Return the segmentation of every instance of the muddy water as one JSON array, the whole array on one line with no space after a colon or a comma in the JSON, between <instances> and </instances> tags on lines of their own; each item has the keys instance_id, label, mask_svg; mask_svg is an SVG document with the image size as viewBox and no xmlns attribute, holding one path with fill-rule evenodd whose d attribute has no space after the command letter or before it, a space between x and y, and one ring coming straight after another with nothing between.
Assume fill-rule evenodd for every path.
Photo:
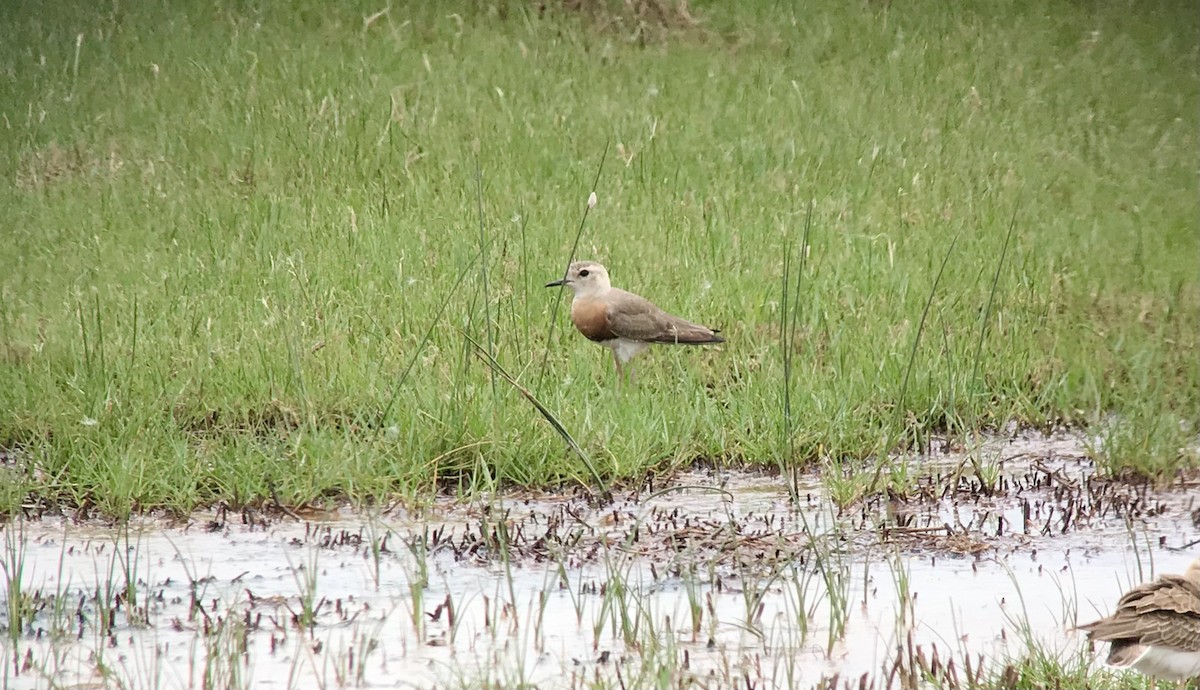
<instances>
[{"instance_id":1,"label":"muddy water","mask_svg":"<svg viewBox=\"0 0 1200 690\"><path fill-rule=\"evenodd\" d=\"M840 510L826 496L819 475L798 477L801 501L791 502L782 478L742 473L689 472L654 492L624 495L599 508L576 498L498 498L488 505L441 504L419 515L336 514L319 521L245 524L236 516L201 514L182 526L147 520L121 530L49 520L7 527L4 574L20 571L20 597L6 585L6 601L25 606L23 629L3 640L5 687L272 688L347 687L658 687L660 680L676 687L812 687L828 679L887 688L916 666L964 680L981 666L994 673L1034 644L1067 660L1086 651L1070 627L1108 612L1124 589L1156 572L1181 572L1200 549L1170 550L1196 538L1194 487L1164 490L1098 481L1079 438L1064 435L992 441L970 455L955 451L910 460L914 481L891 494L867 497Z\"/></svg>"}]
</instances>

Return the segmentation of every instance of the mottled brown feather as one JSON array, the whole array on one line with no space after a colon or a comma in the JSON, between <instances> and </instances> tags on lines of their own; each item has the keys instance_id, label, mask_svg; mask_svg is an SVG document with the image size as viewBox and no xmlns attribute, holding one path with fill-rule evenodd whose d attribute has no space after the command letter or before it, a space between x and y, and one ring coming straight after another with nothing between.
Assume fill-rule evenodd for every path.
<instances>
[{"instance_id":1,"label":"mottled brown feather","mask_svg":"<svg viewBox=\"0 0 1200 690\"><path fill-rule=\"evenodd\" d=\"M1107 618L1080 626L1091 639L1114 642L1109 658L1118 657L1120 661L1134 652L1126 647L1134 645L1152 645L1187 651L1200 652L1200 585L1184 576L1166 575L1135 588L1121 597L1113 614Z\"/></svg>"}]
</instances>

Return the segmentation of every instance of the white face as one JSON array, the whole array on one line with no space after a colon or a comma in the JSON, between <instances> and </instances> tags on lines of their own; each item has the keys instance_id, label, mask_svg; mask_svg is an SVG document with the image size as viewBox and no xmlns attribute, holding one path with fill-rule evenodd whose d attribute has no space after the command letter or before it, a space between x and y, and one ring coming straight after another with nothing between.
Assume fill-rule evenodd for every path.
<instances>
[{"instance_id":1,"label":"white face","mask_svg":"<svg viewBox=\"0 0 1200 690\"><path fill-rule=\"evenodd\" d=\"M565 280L551 282L548 286L566 285L572 289L576 295L587 295L606 290L611 286L606 268L597 262L581 261L570 264Z\"/></svg>"}]
</instances>

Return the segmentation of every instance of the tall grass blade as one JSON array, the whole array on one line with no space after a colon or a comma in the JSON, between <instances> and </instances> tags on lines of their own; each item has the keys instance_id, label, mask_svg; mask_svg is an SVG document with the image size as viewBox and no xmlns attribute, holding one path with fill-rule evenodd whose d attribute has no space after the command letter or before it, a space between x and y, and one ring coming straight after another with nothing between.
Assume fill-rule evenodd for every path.
<instances>
[{"instance_id":1,"label":"tall grass blade","mask_svg":"<svg viewBox=\"0 0 1200 690\"><path fill-rule=\"evenodd\" d=\"M896 409L897 421L897 429L902 423L908 387L915 362L916 354L927 322L928 316L949 259L961 235L961 228L953 238L944 256L928 296L922 312L917 331L914 338Z\"/></svg>"},{"instance_id":2,"label":"tall grass blade","mask_svg":"<svg viewBox=\"0 0 1200 690\"><path fill-rule=\"evenodd\" d=\"M961 235L961 228L955 234L944 256L926 301L913 342L909 358L896 407L896 416L893 430L903 434L903 421L907 391L912 371L914 367L916 355L932 304L949 259ZM870 482L867 486L867 492L873 492L877 490L879 480L886 462L888 448L886 446L877 461L875 471Z\"/></svg>"},{"instance_id":3,"label":"tall grass blade","mask_svg":"<svg viewBox=\"0 0 1200 690\"><path fill-rule=\"evenodd\" d=\"M470 269L483 255L491 241L489 238L479 249L471 260L460 270L459 275L453 286L447 292L436 313L392 389L387 402L377 417L376 426L381 426L397 400L400 390L413 368L417 359L432 336L433 330L441 320L450 302L469 273Z\"/></svg>"},{"instance_id":4,"label":"tall grass blade","mask_svg":"<svg viewBox=\"0 0 1200 690\"><path fill-rule=\"evenodd\" d=\"M600 488L598 496L602 501L611 501L611 492L603 478L596 469L589 457L561 422L533 393L523 386L513 377L488 353L468 334L463 335L474 345L477 356L495 372L511 385L536 408L581 460Z\"/></svg>"},{"instance_id":5,"label":"tall grass blade","mask_svg":"<svg viewBox=\"0 0 1200 690\"><path fill-rule=\"evenodd\" d=\"M540 392L542 383L546 372L548 363L549 345L553 340L558 321L557 317L561 301L556 299L553 304L551 317L546 338L547 350L543 352L541 367L535 389ZM570 264L575 260L578 247L591 207L591 203L585 203L585 207L578 226L577 231L564 271L564 279ZM595 193L609 152L610 142L606 141L605 146L592 183L590 195Z\"/></svg>"},{"instance_id":6,"label":"tall grass blade","mask_svg":"<svg viewBox=\"0 0 1200 690\"><path fill-rule=\"evenodd\" d=\"M810 200L799 250L799 265L796 271L794 289L791 281L792 245L790 237L785 245L783 269L780 325L782 348L784 437L782 445L787 454L781 470L790 473L789 493L794 501L799 499L799 469L795 463L795 446L794 419L792 405L792 387L795 337L798 326L799 316L798 302L800 297L801 283L807 258L814 203Z\"/></svg>"},{"instance_id":7,"label":"tall grass blade","mask_svg":"<svg viewBox=\"0 0 1200 690\"><path fill-rule=\"evenodd\" d=\"M477 154L476 159L476 187L478 224L481 258L479 262L480 276L482 288L487 350L490 356L495 352L495 340L493 330L493 323L490 310L490 296L488 274L488 258L486 250L488 245L484 223L483 211L482 178L481 165ZM494 399L496 391L496 379L495 372L490 373L490 382Z\"/></svg>"},{"instance_id":8,"label":"tall grass blade","mask_svg":"<svg viewBox=\"0 0 1200 690\"><path fill-rule=\"evenodd\" d=\"M1021 200L1019 196L1014 208L1000 256L998 261L981 321L979 334L973 360L973 367L971 379L972 387L977 383L981 360L982 349L986 336L991 313L1001 273L1015 228L1016 219L1021 206Z\"/></svg>"}]
</instances>

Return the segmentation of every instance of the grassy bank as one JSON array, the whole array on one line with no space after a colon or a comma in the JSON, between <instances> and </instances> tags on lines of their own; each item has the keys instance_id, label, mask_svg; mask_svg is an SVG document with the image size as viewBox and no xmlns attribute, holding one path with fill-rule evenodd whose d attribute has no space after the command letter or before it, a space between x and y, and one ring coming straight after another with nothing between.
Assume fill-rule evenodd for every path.
<instances>
[{"instance_id":1,"label":"grassy bank","mask_svg":"<svg viewBox=\"0 0 1200 690\"><path fill-rule=\"evenodd\" d=\"M16 4L0 29L2 182L0 189L0 444L6 464L5 507L32 496L122 514L138 508L252 501L273 494L293 505L326 497L422 496L439 483L469 489L587 478L583 465L525 400L472 354L474 338L554 412L606 477L629 477L702 458L754 463L853 462L942 429L958 434L1011 422L1079 424L1100 431L1107 465L1166 477L1188 463L1200 416L1197 148L1197 26L1187 3L957 7L921 2L883 7L824 1L788 10L768 3L697 8L701 23L643 43L575 16L530 14L518 4L423 8L311 3L284 8L225 2L199 8L187 5ZM718 350L659 350L639 361L639 385L618 392L607 354L569 330L563 294L539 286L563 273L596 171L599 202L584 224L578 255L606 262L616 283L724 331L729 343Z\"/></svg>"}]
</instances>

